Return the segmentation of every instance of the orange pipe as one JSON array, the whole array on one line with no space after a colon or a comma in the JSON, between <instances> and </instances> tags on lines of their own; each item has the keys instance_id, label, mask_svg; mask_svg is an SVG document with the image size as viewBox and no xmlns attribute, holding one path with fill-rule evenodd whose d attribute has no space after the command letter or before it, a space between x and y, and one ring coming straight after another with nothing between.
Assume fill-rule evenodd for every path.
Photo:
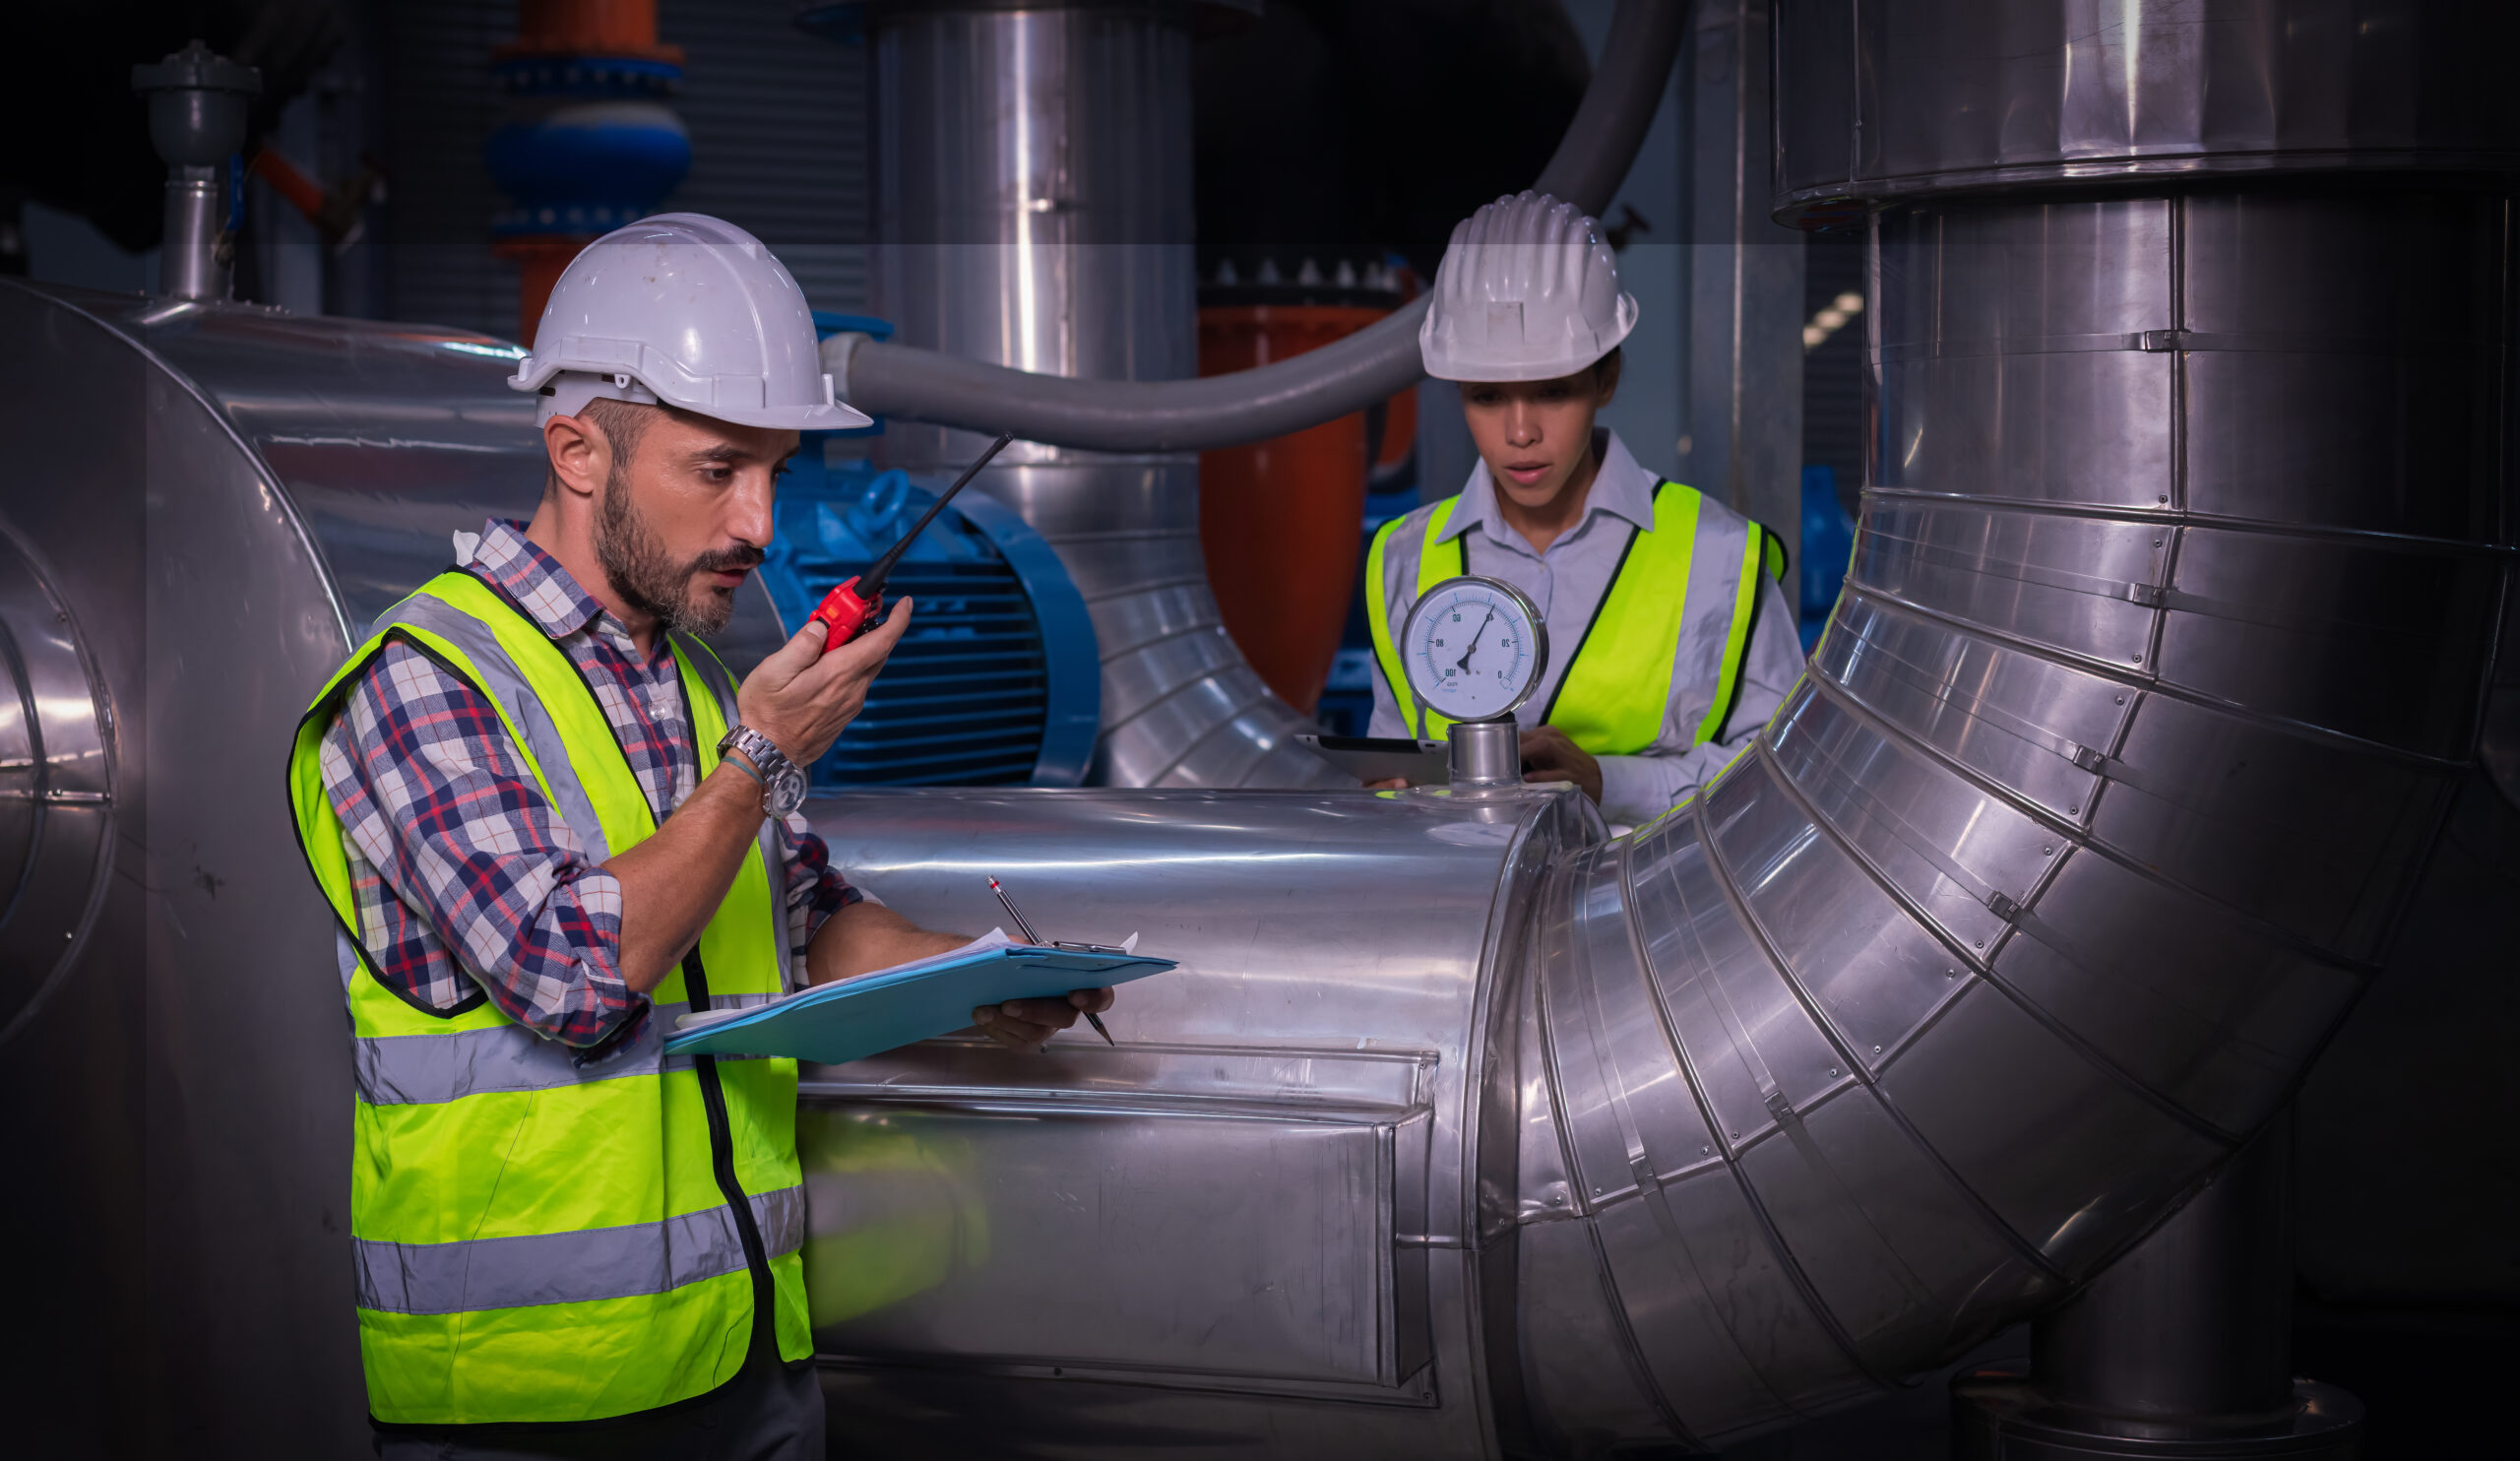
<instances>
[{"instance_id":1,"label":"orange pipe","mask_svg":"<svg viewBox=\"0 0 2520 1461\"><path fill-rule=\"evenodd\" d=\"M682 46L658 42L656 0L519 0L517 40L494 49L493 59L507 60L545 55L630 58L681 65L686 57ZM494 256L519 264L518 343L531 348L538 319L558 279L588 239L564 235L535 235L507 238L494 245Z\"/></svg>"},{"instance_id":2,"label":"orange pipe","mask_svg":"<svg viewBox=\"0 0 2520 1461\"><path fill-rule=\"evenodd\" d=\"M540 54L578 54L662 60L679 65L684 59L683 47L658 42L656 0L519 0L517 40L495 52L500 59Z\"/></svg>"},{"instance_id":3,"label":"orange pipe","mask_svg":"<svg viewBox=\"0 0 2520 1461\"><path fill-rule=\"evenodd\" d=\"M1258 673L1282 699L1309 714L1316 708L1337 650L1354 587L1367 468L1365 420L1359 412L1288 436L1200 455L1200 527L1207 567L1227 629ZM1199 373L1208 376L1265 365L1334 342L1383 317L1388 311L1371 307L1321 305L1206 306L1199 311Z\"/></svg>"}]
</instances>

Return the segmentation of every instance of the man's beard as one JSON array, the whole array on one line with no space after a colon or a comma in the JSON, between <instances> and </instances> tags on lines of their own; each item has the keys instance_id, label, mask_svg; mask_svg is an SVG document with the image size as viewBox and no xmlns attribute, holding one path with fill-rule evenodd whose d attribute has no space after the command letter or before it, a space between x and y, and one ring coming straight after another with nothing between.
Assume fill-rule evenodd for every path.
<instances>
[{"instance_id":1,"label":"man's beard","mask_svg":"<svg viewBox=\"0 0 2520 1461\"><path fill-rule=\"evenodd\" d=\"M765 554L752 546L709 551L677 565L632 505L628 482L617 476L606 482L597 540L598 559L615 594L634 608L659 620L668 631L711 636L725 627L733 609L733 595L694 588L693 579L701 572L749 570L763 561Z\"/></svg>"}]
</instances>

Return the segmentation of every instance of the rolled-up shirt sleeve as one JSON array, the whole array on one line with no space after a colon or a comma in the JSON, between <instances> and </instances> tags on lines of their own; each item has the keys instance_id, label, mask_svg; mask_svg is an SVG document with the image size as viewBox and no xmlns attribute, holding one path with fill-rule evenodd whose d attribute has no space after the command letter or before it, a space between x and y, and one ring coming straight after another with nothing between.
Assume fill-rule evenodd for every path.
<instances>
[{"instance_id":1,"label":"rolled-up shirt sleeve","mask_svg":"<svg viewBox=\"0 0 2520 1461\"><path fill-rule=\"evenodd\" d=\"M328 795L354 846L392 894L372 911L386 923L416 917L436 938L374 937L387 948L378 976L407 998L446 1009L466 995L445 956L507 1016L595 1059L636 1037L650 1001L627 986L619 968L622 887L612 874L595 863L527 769L488 699L415 650L391 642L355 687L321 751Z\"/></svg>"},{"instance_id":2,"label":"rolled-up shirt sleeve","mask_svg":"<svg viewBox=\"0 0 2520 1461\"><path fill-rule=\"evenodd\" d=\"M853 887L830 864L826 843L812 831L802 815L792 813L779 824L786 874L786 906L790 953L791 985L802 988L806 983L804 957L814 937L828 919L845 907L863 900L864 892Z\"/></svg>"}]
</instances>

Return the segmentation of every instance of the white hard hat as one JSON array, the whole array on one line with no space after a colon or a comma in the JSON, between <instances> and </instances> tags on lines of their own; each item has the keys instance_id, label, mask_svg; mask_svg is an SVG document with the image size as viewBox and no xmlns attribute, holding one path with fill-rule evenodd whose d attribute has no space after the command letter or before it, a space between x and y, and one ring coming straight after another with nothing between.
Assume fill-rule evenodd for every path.
<instances>
[{"instance_id":1,"label":"white hard hat","mask_svg":"<svg viewBox=\"0 0 2520 1461\"><path fill-rule=\"evenodd\" d=\"M576 255L554 286L528 354L508 382L514 390L542 393L536 422L579 412L596 397L672 406L735 424L805 430L847 429L870 424L872 418L836 400L831 377L823 371L810 307L790 274L760 241L739 227L706 215L655 215L599 237Z\"/></svg>"},{"instance_id":2,"label":"white hard hat","mask_svg":"<svg viewBox=\"0 0 2520 1461\"><path fill-rule=\"evenodd\" d=\"M1519 381L1554 379L1586 368L1616 348L1634 327L1639 312L1635 298L1619 289L1615 260L1593 219L1572 205L1528 190L1481 207L1454 229L1434 282L1430 306L1418 336L1426 374L1452 381Z\"/></svg>"}]
</instances>

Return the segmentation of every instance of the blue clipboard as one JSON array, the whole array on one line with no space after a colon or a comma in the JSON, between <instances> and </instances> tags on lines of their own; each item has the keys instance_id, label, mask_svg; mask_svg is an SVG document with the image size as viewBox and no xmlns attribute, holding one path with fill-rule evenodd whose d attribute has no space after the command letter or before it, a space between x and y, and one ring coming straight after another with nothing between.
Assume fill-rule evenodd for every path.
<instances>
[{"instance_id":1,"label":"blue clipboard","mask_svg":"<svg viewBox=\"0 0 2520 1461\"><path fill-rule=\"evenodd\" d=\"M1177 961L1121 953L1103 953L1008 943L957 953L808 989L736 1015L667 1034L665 1053L777 1056L838 1064L970 1027L974 1008L1014 999L1063 997L1069 990L1112 985L1174 968Z\"/></svg>"}]
</instances>

